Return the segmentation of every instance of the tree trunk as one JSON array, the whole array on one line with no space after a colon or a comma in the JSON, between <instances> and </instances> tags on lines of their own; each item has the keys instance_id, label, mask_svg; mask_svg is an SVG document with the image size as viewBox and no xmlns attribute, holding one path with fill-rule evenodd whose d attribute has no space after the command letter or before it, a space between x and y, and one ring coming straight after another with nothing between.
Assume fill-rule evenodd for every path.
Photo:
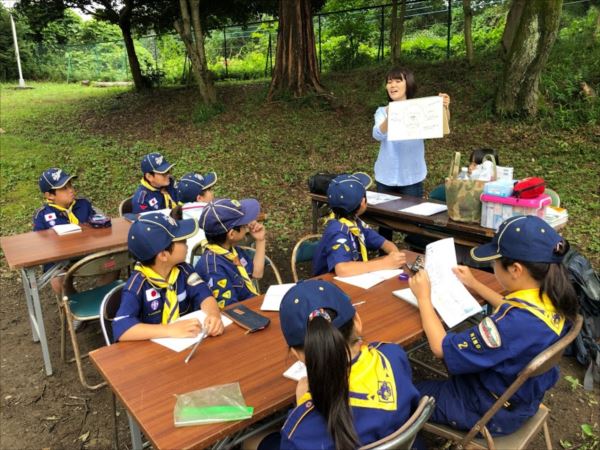
<instances>
[{"instance_id":1,"label":"tree trunk","mask_svg":"<svg viewBox=\"0 0 600 450\"><path fill-rule=\"evenodd\" d=\"M390 43L391 47L391 59L393 65L398 65L400 61L402 43L406 10L406 0L401 0L399 17L397 11L397 4L398 0L394 0L392 6Z\"/></svg>"},{"instance_id":2,"label":"tree trunk","mask_svg":"<svg viewBox=\"0 0 600 450\"><path fill-rule=\"evenodd\" d=\"M291 92L294 97L301 97L309 92L326 93L321 83L317 63L315 42L312 19L311 0L279 0L279 26L277 42L276 62L267 99L272 100L274 96L284 92Z\"/></svg>"},{"instance_id":3,"label":"tree trunk","mask_svg":"<svg viewBox=\"0 0 600 450\"><path fill-rule=\"evenodd\" d=\"M471 0L463 0L464 27L464 35L466 51L466 55L468 63L472 66L474 59L473 49L472 32L472 21L473 13L471 7Z\"/></svg>"},{"instance_id":4,"label":"tree trunk","mask_svg":"<svg viewBox=\"0 0 600 450\"><path fill-rule=\"evenodd\" d=\"M507 45L506 50L506 56L502 80L496 96L495 108L497 113L503 115L536 115L538 107L539 85L540 74L546 63L558 32L562 7L562 0L547 1L543 0L514 0L509 13L503 37L503 45Z\"/></svg>"},{"instance_id":5,"label":"tree trunk","mask_svg":"<svg viewBox=\"0 0 600 450\"><path fill-rule=\"evenodd\" d=\"M197 83L202 101L206 104L215 104L217 101L216 90L211 76L207 66L204 45L204 35L200 19L200 0L180 0L181 19L175 21L174 25L176 29L183 41L189 56L194 77Z\"/></svg>"},{"instance_id":6,"label":"tree trunk","mask_svg":"<svg viewBox=\"0 0 600 450\"><path fill-rule=\"evenodd\" d=\"M138 58L137 57L133 40L129 20L124 24L120 22L119 26L122 32L128 59L128 61L134 84L136 91L142 91L148 89L149 87L143 78Z\"/></svg>"}]
</instances>

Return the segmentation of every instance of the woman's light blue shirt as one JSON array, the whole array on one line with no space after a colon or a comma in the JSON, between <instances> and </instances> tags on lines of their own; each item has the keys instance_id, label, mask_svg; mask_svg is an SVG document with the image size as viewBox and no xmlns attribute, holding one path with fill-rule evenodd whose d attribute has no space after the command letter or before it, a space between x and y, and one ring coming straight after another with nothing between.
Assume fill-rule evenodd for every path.
<instances>
[{"instance_id":1,"label":"woman's light blue shirt","mask_svg":"<svg viewBox=\"0 0 600 450\"><path fill-rule=\"evenodd\" d=\"M373 128L373 138L380 142L380 149L377 160L375 164L375 180L389 186L405 186L414 184L423 181L427 174L427 170L424 155L424 141L421 139L401 141L387 141L387 134L380 131L379 126L387 117L385 107L379 107L375 114L375 124Z\"/></svg>"}]
</instances>

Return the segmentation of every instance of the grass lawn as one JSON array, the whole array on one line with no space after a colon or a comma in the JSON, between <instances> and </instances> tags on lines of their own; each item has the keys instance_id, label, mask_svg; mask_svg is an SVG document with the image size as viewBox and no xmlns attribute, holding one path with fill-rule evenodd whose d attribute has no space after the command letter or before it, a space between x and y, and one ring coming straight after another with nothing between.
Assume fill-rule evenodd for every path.
<instances>
[{"instance_id":1,"label":"grass lawn","mask_svg":"<svg viewBox=\"0 0 600 450\"><path fill-rule=\"evenodd\" d=\"M78 175L76 189L109 215L116 215L119 202L133 192L141 176L139 164L142 155L151 151L162 151L169 161L178 163L173 171L178 178L189 171L217 171L219 178L215 189L218 196L257 197L269 215L266 225L270 233L270 250L281 263L288 260L292 244L310 228L310 202L305 194L307 176L319 171L332 172L362 170L372 173L379 146L371 137L374 108L385 103L383 84L385 66L325 76L324 83L337 97L334 105L322 103L316 99L265 104L266 82L219 84L218 89L223 111L211 114L199 107L195 89L166 88L147 95L139 95L124 88L102 89L71 84L29 83L35 89L20 91L1 85L0 147L2 235L30 230L32 212L42 203L36 180L44 169L55 165ZM418 96L448 92L452 98L451 134L447 138L428 141L426 148L429 172L426 182L427 191L442 182L454 151L461 151L465 160L473 148L486 146L499 149L502 165L514 166L516 177L541 176L559 193L571 216L564 235L598 265L600 258L599 195L598 191L600 128L597 122L572 129L554 130L542 119L531 121L498 120L490 114L496 72L492 63L471 68L453 61L413 66L420 86Z\"/></svg>"}]
</instances>

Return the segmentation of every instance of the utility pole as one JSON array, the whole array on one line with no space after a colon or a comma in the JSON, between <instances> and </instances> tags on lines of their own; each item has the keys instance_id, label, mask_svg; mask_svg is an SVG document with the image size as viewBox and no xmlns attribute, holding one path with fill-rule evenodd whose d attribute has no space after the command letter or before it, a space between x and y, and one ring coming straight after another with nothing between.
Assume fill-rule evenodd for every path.
<instances>
[{"instance_id":1,"label":"utility pole","mask_svg":"<svg viewBox=\"0 0 600 450\"><path fill-rule=\"evenodd\" d=\"M16 28L13 17L12 12L8 9L12 30L15 53L17 64L19 76L19 88L25 88L25 82L23 77L22 72L20 57L17 37Z\"/></svg>"}]
</instances>

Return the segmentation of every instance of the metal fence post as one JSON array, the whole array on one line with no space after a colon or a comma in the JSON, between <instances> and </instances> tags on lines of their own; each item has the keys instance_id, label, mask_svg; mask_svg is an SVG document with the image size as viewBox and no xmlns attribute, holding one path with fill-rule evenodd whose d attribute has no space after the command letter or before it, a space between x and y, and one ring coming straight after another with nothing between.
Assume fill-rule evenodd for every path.
<instances>
[{"instance_id":1,"label":"metal fence post","mask_svg":"<svg viewBox=\"0 0 600 450\"><path fill-rule=\"evenodd\" d=\"M449 59L450 55L450 42L451 36L452 14L452 0L448 0L448 7L447 12L448 10L447 23L447 41L446 58Z\"/></svg>"},{"instance_id":2,"label":"metal fence post","mask_svg":"<svg viewBox=\"0 0 600 450\"><path fill-rule=\"evenodd\" d=\"M226 79L228 76L228 67L227 48L226 31L226 27L223 28L224 48L224 52L225 74Z\"/></svg>"}]
</instances>

